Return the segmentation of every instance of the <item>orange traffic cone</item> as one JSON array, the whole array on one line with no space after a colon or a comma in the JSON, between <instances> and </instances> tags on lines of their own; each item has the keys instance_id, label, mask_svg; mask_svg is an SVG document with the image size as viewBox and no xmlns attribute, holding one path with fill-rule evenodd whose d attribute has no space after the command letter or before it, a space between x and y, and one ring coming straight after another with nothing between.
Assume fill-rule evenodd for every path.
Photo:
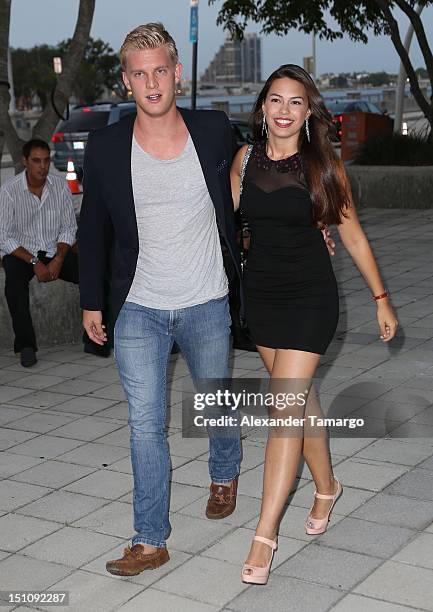
<instances>
[{"instance_id":1,"label":"orange traffic cone","mask_svg":"<svg viewBox=\"0 0 433 612\"><path fill-rule=\"evenodd\" d=\"M73 161L69 160L67 165L67 169L66 180L70 189L71 193L74 195L82 193L77 176L74 165Z\"/></svg>"}]
</instances>

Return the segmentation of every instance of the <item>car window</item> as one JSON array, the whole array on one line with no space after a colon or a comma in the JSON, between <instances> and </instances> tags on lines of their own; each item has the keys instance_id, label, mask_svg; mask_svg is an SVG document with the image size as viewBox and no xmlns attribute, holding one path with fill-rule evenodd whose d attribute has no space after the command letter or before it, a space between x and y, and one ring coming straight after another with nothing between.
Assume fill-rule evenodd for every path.
<instances>
[{"instance_id":1,"label":"car window","mask_svg":"<svg viewBox=\"0 0 433 612\"><path fill-rule=\"evenodd\" d=\"M126 116L131 114L136 113L136 107L135 105L130 107L121 108L120 112L120 116L119 118L121 119Z\"/></svg>"},{"instance_id":2,"label":"car window","mask_svg":"<svg viewBox=\"0 0 433 612\"><path fill-rule=\"evenodd\" d=\"M240 133L241 139L246 142L250 139L252 135L250 126L246 123L235 123L231 125L236 128L236 131Z\"/></svg>"},{"instance_id":3,"label":"car window","mask_svg":"<svg viewBox=\"0 0 433 612\"><path fill-rule=\"evenodd\" d=\"M344 107L344 112L353 112L357 110L356 105L356 103L352 103L354 102L347 104L345 108Z\"/></svg>"},{"instance_id":4,"label":"car window","mask_svg":"<svg viewBox=\"0 0 433 612\"><path fill-rule=\"evenodd\" d=\"M369 108L370 112L380 114L382 114L380 109L379 108L379 107L372 103L369 102L367 103Z\"/></svg>"},{"instance_id":5,"label":"car window","mask_svg":"<svg viewBox=\"0 0 433 612\"><path fill-rule=\"evenodd\" d=\"M98 129L106 126L108 121L109 111L91 111L85 112L82 111L71 113L70 118L66 121L61 122L61 123L57 129L60 132L87 132L94 129Z\"/></svg>"}]
</instances>

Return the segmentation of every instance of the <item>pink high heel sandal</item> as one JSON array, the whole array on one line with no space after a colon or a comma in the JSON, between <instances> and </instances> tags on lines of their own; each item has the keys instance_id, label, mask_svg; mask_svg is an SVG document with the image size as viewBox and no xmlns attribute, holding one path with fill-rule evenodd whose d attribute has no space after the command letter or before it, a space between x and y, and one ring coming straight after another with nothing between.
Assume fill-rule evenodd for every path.
<instances>
[{"instance_id":1,"label":"pink high heel sandal","mask_svg":"<svg viewBox=\"0 0 433 612\"><path fill-rule=\"evenodd\" d=\"M254 536L253 539L269 546L272 550L270 559L268 563L265 567L259 567L247 564L244 564L242 569L241 576L243 582L247 583L265 585L268 581L271 565L275 551L278 547L276 540L272 540L259 536ZM245 573L245 570L250 570L250 573Z\"/></svg>"},{"instance_id":2,"label":"pink high heel sandal","mask_svg":"<svg viewBox=\"0 0 433 612\"><path fill-rule=\"evenodd\" d=\"M324 518L319 519L311 517L311 512L314 504L311 506L309 515L305 524L305 530L308 535L316 535L324 533L327 529L331 514L333 508L337 500L340 496L342 492L342 486L336 477L335 480L337 483L337 490L334 495L329 495L321 494L316 491L314 492L314 496L319 499L333 500L329 510L327 514Z\"/></svg>"}]
</instances>

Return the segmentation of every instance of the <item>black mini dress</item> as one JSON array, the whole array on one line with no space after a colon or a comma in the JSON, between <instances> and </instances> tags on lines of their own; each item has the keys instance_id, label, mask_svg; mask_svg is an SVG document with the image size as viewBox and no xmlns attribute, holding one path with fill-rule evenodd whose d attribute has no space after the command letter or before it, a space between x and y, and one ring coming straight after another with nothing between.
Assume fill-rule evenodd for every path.
<instances>
[{"instance_id":1,"label":"black mini dress","mask_svg":"<svg viewBox=\"0 0 433 612\"><path fill-rule=\"evenodd\" d=\"M270 159L266 153L265 143L255 143L245 170L240 206L242 214L251 229L251 240L244 277L244 284L246 319L253 340L257 345L271 348L294 349L323 355L333 337L338 323L339 307L338 289L329 254L321 231L313 226L312 202L307 188L301 156L297 153L285 159L276 161Z\"/></svg>"}]
</instances>

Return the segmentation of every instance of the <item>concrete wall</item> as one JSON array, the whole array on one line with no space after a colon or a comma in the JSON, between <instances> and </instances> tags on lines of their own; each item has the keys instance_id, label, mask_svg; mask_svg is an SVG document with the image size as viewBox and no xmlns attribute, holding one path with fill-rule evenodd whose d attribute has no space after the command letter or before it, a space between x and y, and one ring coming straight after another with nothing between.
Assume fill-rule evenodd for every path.
<instances>
[{"instance_id":1,"label":"concrete wall","mask_svg":"<svg viewBox=\"0 0 433 612\"><path fill-rule=\"evenodd\" d=\"M35 277L30 283L30 307L39 347L64 343L81 342L82 333L81 320L81 312L79 306L78 286L59 280L48 283L39 283ZM11 321L4 294L4 286L5 276L4 271L0 268L0 346L4 349L13 348L13 334Z\"/></svg>"},{"instance_id":2,"label":"concrete wall","mask_svg":"<svg viewBox=\"0 0 433 612\"><path fill-rule=\"evenodd\" d=\"M355 202L358 207L393 208L425 209L433 208L433 166L415 167L393 166L361 166L352 164L345 167L350 181Z\"/></svg>"}]
</instances>

